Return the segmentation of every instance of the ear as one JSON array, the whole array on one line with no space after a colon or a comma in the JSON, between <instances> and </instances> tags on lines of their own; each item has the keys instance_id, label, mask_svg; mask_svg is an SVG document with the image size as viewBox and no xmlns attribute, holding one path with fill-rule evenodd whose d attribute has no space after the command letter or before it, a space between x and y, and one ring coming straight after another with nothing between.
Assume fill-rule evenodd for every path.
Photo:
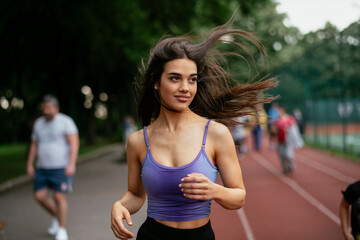
<instances>
[{"instance_id":1,"label":"ear","mask_svg":"<svg viewBox=\"0 0 360 240\"><path fill-rule=\"evenodd\" d=\"M158 90L159 86L159 85L157 81L154 85L154 89L157 90Z\"/></svg>"}]
</instances>

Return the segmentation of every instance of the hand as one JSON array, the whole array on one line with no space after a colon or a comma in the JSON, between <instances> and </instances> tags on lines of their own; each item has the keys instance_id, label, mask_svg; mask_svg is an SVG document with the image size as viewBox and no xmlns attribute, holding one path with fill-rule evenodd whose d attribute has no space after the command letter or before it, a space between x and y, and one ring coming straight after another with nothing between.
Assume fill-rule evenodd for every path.
<instances>
[{"instance_id":1,"label":"hand","mask_svg":"<svg viewBox=\"0 0 360 240\"><path fill-rule=\"evenodd\" d=\"M76 171L76 166L72 164L70 164L66 167L65 171L65 175L68 176L74 176Z\"/></svg>"},{"instance_id":2,"label":"hand","mask_svg":"<svg viewBox=\"0 0 360 240\"><path fill-rule=\"evenodd\" d=\"M30 177L34 177L34 169L33 165L28 165L27 168L27 175Z\"/></svg>"},{"instance_id":3,"label":"hand","mask_svg":"<svg viewBox=\"0 0 360 240\"><path fill-rule=\"evenodd\" d=\"M181 179L182 182L179 186L184 194L184 196L190 199L201 200L205 201L214 199L218 189L219 185L213 182L204 175L199 173L190 173L192 174L188 174L185 178Z\"/></svg>"},{"instance_id":4,"label":"hand","mask_svg":"<svg viewBox=\"0 0 360 240\"><path fill-rule=\"evenodd\" d=\"M353 236L350 232L346 232L344 236L346 240L355 240Z\"/></svg>"},{"instance_id":5,"label":"hand","mask_svg":"<svg viewBox=\"0 0 360 240\"><path fill-rule=\"evenodd\" d=\"M135 235L126 229L123 222L123 219L125 219L128 225L131 226L132 222L129 211L118 201L115 203L112 208L111 215L111 228L115 236L120 239L125 240L130 239L135 237Z\"/></svg>"}]
</instances>

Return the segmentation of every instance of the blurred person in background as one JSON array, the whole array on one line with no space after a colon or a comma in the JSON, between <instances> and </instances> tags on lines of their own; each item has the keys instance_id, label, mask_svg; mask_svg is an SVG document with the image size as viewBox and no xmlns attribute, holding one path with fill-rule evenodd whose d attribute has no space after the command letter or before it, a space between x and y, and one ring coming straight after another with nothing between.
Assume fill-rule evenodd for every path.
<instances>
[{"instance_id":1,"label":"blurred person in background","mask_svg":"<svg viewBox=\"0 0 360 240\"><path fill-rule=\"evenodd\" d=\"M272 127L272 131L276 134L277 138L278 146L278 152L284 174L286 174L291 173L294 169L294 147L290 144L287 141L287 133L291 126L296 125L296 122L294 117L288 114L287 114L285 106L279 104L278 107L279 115L280 117L274 123Z\"/></svg>"},{"instance_id":2,"label":"blurred person in background","mask_svg":"<svg viewBox=\"0 0 360 240\"><path fill-rule=\"evenodd\" d=\"M268 111L268 122L267 127L269 135L269 146L270 150L275 150L276 148L276 134L272 131L274 122L280 117L279 115L278 104L277 102L273 102L270 107Z\"/></svg>"},{"instance_id":3,"label":"blurred person in background","mask_svg":"<svg viewBox=\"0 0 360 240\"><path fill-rule=\"evenodd\" d=\"M263 143L263 137L266 131L267 115L265 111L261 108L262 109L257 110L252 114L250 115L251 131L253 146L256 151L260 151L262 147Z\"/></svg>"},{"instance_id":4,"label":"blurred person in background","mask_svg":"<svg viewBox=\"0 0 360 240\"><path fill-rule=\"evenodd\" d=\"M126 143L130 135L138 130L136 125L135 122L134 118L130 116L126 116L124 120L124 142Z\"/></svg>"},{"instance_id":5,"label":"blurred person in background","mask_svg":"<svg viewBox=\"0 0 360 240\"><path fill-rule=\"evenodd\" d=\"M357 181L349 185L348 185L345 191L342 191L343 197L340 206L340 211L341 229L345 240L360 240L360 181ZM350 228L349 219L351 219L351 231Z\"/></svg>"},{"instance_id":6,"label":"blurred person in background","mask_svg":"<svg viewBox=\"0 0 360 240\"><path fill-rule=\"evenodd\" d=\"M247 134L247 125L249 122L249 118L246 114L246 116L241 116L233 119L237 122L240 123L230 127L230 130L236 147L238 158L240 159L243 153L245 153L247 150L246 142Z\"/></svg>"},{"instance_id":7,"label":"blurred person in background","mask_svg":"<svg viewBox=\"0 0 360 240\"><path fill-rule=\"evenodd\" d=\"M73 179L76 169L76 162L78 155L79 141L78 130L73 120L68 116L59 112L59 107L58 100L53 96L47 95L43 98L42 107L42 113L44 114L35 121L31 137L31 142L27 162L27 175L34 178L34 196L36 200L52 217L51 225L48 229L48 233L55 236L55 240L68 240L68 235L65 226L68 208L66 193L73 190ZM53 199L48 196L50 188L53 192ZM36 169L34 169L34 164L36 158Z\"/></svg>"},{"instance_id":8,"label":"blurred person in background","mask_svg":"<svg viewBox=\"0 0 360 240\"><path fill-rule=\"evenodd\" d=\"M302 114L303 113L299 110L301 109L295 108L293 112L294 117L296 121L297 125L299 128L299 130L302 136L304 133L304 120Z\"/></svg>"},{"instance_id":9,"label":"blurred person in background","mask_svg":"<svg viewBox=\"0 0 360 240\"><path fill-rule=\"evenodd\" d=\"M125 144L125 150L127 146L127 141L130 135L138 130L138 128L133 117L129 116L126 116L124 120L124 138L123 140ZM122 158L123 161L126 161L126 151L124 151Z\"/></svg>"},{"instance_id":10,"label":"blurred person in background","mask_svg":"<svg viewBox=\"0 0 360 240\"><path fill-rule=\"evenodd\" d=\"M247 109L273 99L258 97L261 91L277 85L276 78L245 84L240 84L231 78L220 65L218 58L224 59L224 55L233 56L238 52L217 52L214 47L215 43L220 44L224 42L243 48L242 42L239 38L245 37L262 50L262 45L249 34L240 30L228 28L231 22L213 29L201 43L191 36L163 38L152 48L148 62L143 64L141 75L141 91L138 109L139 117L143 129L134 133L129 137L127 147L128 179L128 189L121 199L114 203L111 213L111 228L118 239L127 239L135 237L134 233L130 232L124 224L133 225L131 215L137 212L148 198L147 217L137 233L137 240L185 239L190 240L214 240L215 236L209 219L212 199L226 209L239 209L244 205L246 193L233 139L228 127L236 123L232 118L248 114ZM219 171L223 185L214 182ZM225 35L231 35L235 40L222 39Z\"/></svg>"}]
</instances>

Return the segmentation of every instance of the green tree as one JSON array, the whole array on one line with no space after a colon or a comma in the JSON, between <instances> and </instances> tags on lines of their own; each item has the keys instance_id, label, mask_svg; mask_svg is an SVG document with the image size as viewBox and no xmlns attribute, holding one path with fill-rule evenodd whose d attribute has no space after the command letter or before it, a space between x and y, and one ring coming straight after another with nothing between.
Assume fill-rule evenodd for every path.
<instances>
[{"instance_id":1,"label":"green tree","mask_svg":"<svg viewBox=\"0 0 360 240\"><path fill-rule=\"evenodd\" d=\"M277 35L267 29L274 28L276 33L287 29L282 23L283 16L276 13L274 3L270 0L242 1L230 0L200 0L196 1L184 0L165 1L161 0L150 1L140 0L117 0L101 1L89 0L85 2L80 0L68 1L59 0L51 1L17 1L3 0L0 4L0 57L3 63L0 67L1 76L0 87L0 98L11 103L7 109L0 107L1 133L0 142L19 141L28 141L32 122L39 114L39 103L44 94L51 93L59 97L61 110L74 118L79 128L81 136L86 136L89 143L94 142L97 134L114 137L124 114L136 115L136 104L132 84L142 57L147 57L150 47L163 35L180 35L190 33L203 33L216 26L225 23L231 16L234 10L239 7L235 24L246 30L254 31L264 43L270 55L270 64L279 56L281 51L272 51L273 41L280 41ZM246 64L229 63L244 79L248 76ZM107 119L96 118L95 114L100 106L105 106L107 110ZM14 98L23 100L23 107L15 108L11 102ZM262 69L264 64L254 49L255 61ZM83 86L89 86L92 92L86 96L80 92ZM106 93L107 99L100 99L100 93ZM83 106L87 98L87 109Z\"/></svg>"}]
</instances>

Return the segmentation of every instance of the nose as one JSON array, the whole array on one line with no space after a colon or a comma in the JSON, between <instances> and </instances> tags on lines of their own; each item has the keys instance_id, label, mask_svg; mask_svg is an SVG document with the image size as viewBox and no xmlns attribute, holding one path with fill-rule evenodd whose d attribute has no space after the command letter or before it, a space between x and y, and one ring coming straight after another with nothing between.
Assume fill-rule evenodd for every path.
<instances>
[{"instance_id":1,"label":"nose","mask_svg":"<svg viewBox=\"0 0 360 240\"><path fill-rule=\"evenodd\" d=\"M183 81L182 80L181 85L179 89L180 92L188 92L189 90L189 86L187 81L185 81L187 80Z\"/></svg>"}]
</instances>

